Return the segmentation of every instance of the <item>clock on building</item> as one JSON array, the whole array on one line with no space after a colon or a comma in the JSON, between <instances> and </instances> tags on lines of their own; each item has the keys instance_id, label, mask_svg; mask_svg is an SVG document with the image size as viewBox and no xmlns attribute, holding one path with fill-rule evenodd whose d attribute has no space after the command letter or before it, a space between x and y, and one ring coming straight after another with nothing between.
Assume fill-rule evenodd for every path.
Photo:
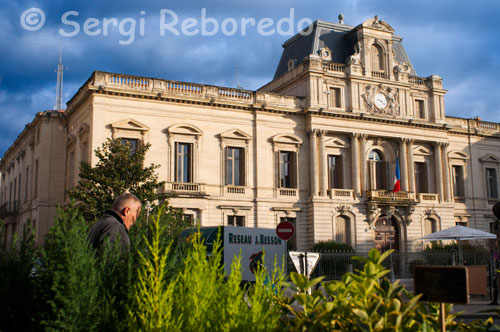
<instances>
[{"instance_id":1,"label":"clock on building","mask_svg":"<svg viewBox=\"0 0 500 332\"><path fill-rule=\"evenodd\" d=\"M385 95L380 93L376 93L374 97L374 105L379 109L384 109L387 105L387 99Z\"/></svg>"}]
</instances>

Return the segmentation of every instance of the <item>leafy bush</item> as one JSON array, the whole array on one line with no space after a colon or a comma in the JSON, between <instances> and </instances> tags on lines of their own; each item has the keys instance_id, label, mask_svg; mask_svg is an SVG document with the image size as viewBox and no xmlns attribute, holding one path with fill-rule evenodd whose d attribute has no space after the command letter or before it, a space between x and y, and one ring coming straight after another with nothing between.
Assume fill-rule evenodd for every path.
<instances>
[{"instance_id":1,"label":"leafy bush","mask_svg":"<svg viewBox=\"0 0 500 332\"><path fill-rule=\"evenodd\" d=\"M15 238L12 246L9 250L5 250L7 243L3 243L5 227L0 223L0 269L0 331L35 331L39 329L40 314L44 304L40 296L38 284L36 278L34 278L34 268L38 255L39 257L38 249L35 243L33 231L29 224L21 238Z\"/></svg>"},{"instance_id":2,"label":"leafy bush","mask_svg":"<svg viewBox=\"0 0 500 332\"><path fill-rule=\"evenodd\" d=\"M313 291L309 296L308 291L321 282L323 276L309 281L305 276L294 273L290 274L293 283L289 286L298 293L291 299L280 303L293 315L294 319L284 320L287 329L291 331L330 331L334 330L345 331L435 331L439 330L438 319L438 305L419 302L420 295L414 296L399 285L399 281L392 283L384 277L390 271L383 268L382 262L393 251L388 251L382 254L375 249L371 249L368 258L358 257L354 258L364 263L364 269L344 275L343 280L322 283L323 291L319 290ZM467 330L468 326L454 321L455 316L450 314L451 305L446 305L446 320L449 330ZM290 305L294 301L301 305L304 310L297 310ZM477 328L483 323L474 323Z\"/></svg>"}]
</instances>

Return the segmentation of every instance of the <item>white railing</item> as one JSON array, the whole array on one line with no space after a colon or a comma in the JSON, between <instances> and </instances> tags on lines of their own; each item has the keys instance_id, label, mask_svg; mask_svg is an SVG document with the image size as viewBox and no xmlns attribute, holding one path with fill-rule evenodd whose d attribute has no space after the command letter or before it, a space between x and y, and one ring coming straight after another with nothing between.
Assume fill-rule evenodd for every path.
<instances>
[{"instance_id":1,"label":"white railing","mask_svg":"<svg viewBox=\"0 0 500 332\"><path fill-rule=\"evenodd\" d=\"M245 187L233 186L229 186L227 187L226 188L226 192L229 194L245 194L246 190L245 191Z\"/></svg>"},{"instance_id":2,"label":"white railing","mask_svg":"<svg viewBox=\"0 0 500 332\"><path fill-rule=\"evenodd\" d=\"M372 77L382 79L386 79L388 78L386 73L383 71L372 71Z\"/></svg>"},{"instance_id":3,"label":"white railing","mask_svg":"<svg viewBox=\"0 0 500 332\"><path fill-rule=\"evenodd\" d=\"M406 201L411 200L415 200L415 193L411 192L402 192L402 191L394 193L394 192L386 190L371 190L367 191L367 198L378 200L377 199L381 200Z\"/></svg>"},{"instance_id":4,"label":"white railing","mask_svg":"<svg viewBox=\"0 0 500 332\"><path fill-rule=\"evenodd\" d=\"M166 191L172 191L177 192L175 191L182 192L200 192L204 190L204 186L200 184L196 183L184 183L173 182L169 183L166 183L165 186Z\"/></svg>"},{"instance_id":5,"label":"white railing","mask_svg":"<svg viewBox=\"0 0 500 332\"><path fill-rule=\"evenodd\" d=\"M439 194L429 193L421 193L420 192L419 197L420 202L438 202L439 200Z\"/></svg>"},{"instance_id":6,"label":"white railing","mask_svg":"<svg viewBox=\"0 0 500 332\"><path fill-rule=\"evenodd\" d=\"M341 73L345 73L345 65L337 63L325 62L323 62L322 65L323 70L337 72Z\"/></svg>"},{"instance_id":7,"label":"white railing","mask_svg":"<svg viewBox=\"0 0 500 332\"><path fill-rule=\"evenodd\" d=\"M353 199L353 190L349 189L329 189L328 192L328 194L331 199Z\"/></svg>"},{"instance_id":8,"label":"white railing","mask_svg":"<svg viewBox=\"0 0 500 332\"><path fill-rule=\"evenodd\" d=\"M187 93L202 94L203 90L203 86L195 84L189 83L180 82L172 81L167 81L166 80L165 85L166 90L184 93Z\"/></svg>"},{"instance_id":9,"label":"white railing","mask_svg":"<svg viewBox=\"0 0 500 332\"><path fill-rule=\"evenodd\" d=\"M416 85L423 86L425 86L425 78L420 77L411 75L409 75L408 78L409 83Z\"/></svg>"},{"instance_id":10,"label":"white railing","mask_svg":"<svg viewBox=\"0 0 500 332\"><path fill-rule=\"evenodd\" d=\"M136 88L140 88L149 89L149 88L151 84L151 80L150 79L132 76L116 74L113 74L109 76L109 83L116 85Z\"/></svg>"},{"instance_id":11,"label":"white railing","mask_svg":"<svg viewBox=\"0 0 500 332\"><path fill-rule=\"evenodd\" d=\"M227 98L231 98L238 99L248 100L252 99L252 93L247 91L237 89L225 88L218 88L218 92L219 96Z\"/></svg>"},{"instance_id":12,"label":"white railing","mask_svg":"<svg viewBox=\"0 0 500 332\"><path fill-rule=\"evenodd\" d=\"M291 197L297 197L297 189L279 189L279 194L280 196Z\"/></svg>"}]
</instances>

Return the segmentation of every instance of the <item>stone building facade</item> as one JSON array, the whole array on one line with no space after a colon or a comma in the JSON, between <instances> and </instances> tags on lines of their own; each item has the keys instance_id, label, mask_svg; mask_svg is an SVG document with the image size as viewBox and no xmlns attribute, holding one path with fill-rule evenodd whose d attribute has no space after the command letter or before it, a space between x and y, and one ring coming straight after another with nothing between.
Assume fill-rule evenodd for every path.
<instances>
[{"instance_id":1,"label":"stone building facade","mask_svg":"<svg viewBox=\"0 0 500 332\"><path fill-rule=\"evenodd\" d=\"M145 162L160 164L159 175L167 184L158 190L172 194L169 204L184 210L184 214L204 226L221 225L274 228L281 220L288 219L296 224L296 236L289 247L304 249L319 241L332 240L348 243L360 251L374 247L413 250L422 245L416 239L431 232L460 224L488 231L494 220L490 207L499 200L498 179L500 156L500 126L496 123L445 116L444 98L446 91L439 76L418 77L402 45L402 38L395 35L392 26L375 17L355 27L342 24L317 21L312 24L308 35L297 34L286 42L273 81L254 91L95 71L68 103L64 118L64 153L53 155L56 165L64 165L64 180L55 184L61 192L74 186L78 180L79 161L97 162L92 152L110 136L125 139L134 144L152 143ZM400 168L401 191L393 193L396 163ZM2 179L1 189L3 193L11 180ZM8 172L3 157L0 169L3 175ZM1 202L8 204L12 201L5 193Z\"/></svg>"}]
</instances>

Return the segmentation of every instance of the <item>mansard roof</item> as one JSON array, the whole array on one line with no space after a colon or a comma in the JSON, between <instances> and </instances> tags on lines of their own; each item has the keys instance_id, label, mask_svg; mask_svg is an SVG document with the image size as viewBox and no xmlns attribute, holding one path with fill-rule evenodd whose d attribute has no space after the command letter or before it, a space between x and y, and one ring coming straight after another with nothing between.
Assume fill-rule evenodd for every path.
<instances>
[{"instance_id":1,"label":"mansard roof","mask_svg":"<svg viewBox=\"0 0 500 332\"><path fill-rule=\"evenodd\" d=\"M298 65L308 56L312 54L319 55L321 48L328 47L332 52L332 62L345 64L348 57L354 53L354 47L359 40L356 32L357 28L366 27L367 23L374 21L374 19L368 19L363 23L355 27L348 25L317 20L304 30L311 29L311 33L306 35L299 33L292 37L283 44L283 52L274 76L274 80L288 71L288 64L290 60L296 60ZM410 75L417 75L403 46L401 37L393 35L393 48L397 62L407 62L410 66ZM385 21L375 21L380 23L380 29L392 33L392 29Z\"/></svg>"}]
</instances>

